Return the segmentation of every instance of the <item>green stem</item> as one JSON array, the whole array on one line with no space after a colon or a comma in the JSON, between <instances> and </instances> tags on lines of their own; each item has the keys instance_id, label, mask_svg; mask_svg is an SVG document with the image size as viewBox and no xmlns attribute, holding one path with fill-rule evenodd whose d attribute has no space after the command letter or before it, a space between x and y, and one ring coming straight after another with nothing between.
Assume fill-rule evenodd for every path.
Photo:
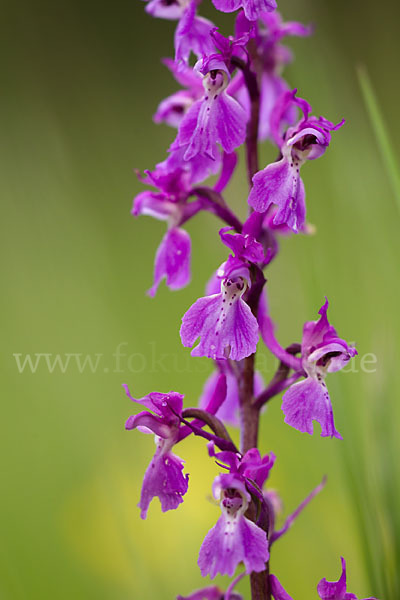
<instances>
[{"instance_id":1,"label":"green stem","mask_svg":"<svg viewBox=\"0 0 400 600\"><path fill-rule=\"evenodd\" d=\"M395 155L381 111L367 71L364 66L360 66L357 70L358 77L362 93L373 130L377 139L379 149L382 156L384 165L387 171L397 203L397 207L400 212L400 171L398 163L396 161Z\"/></svg>"}]
</instances>

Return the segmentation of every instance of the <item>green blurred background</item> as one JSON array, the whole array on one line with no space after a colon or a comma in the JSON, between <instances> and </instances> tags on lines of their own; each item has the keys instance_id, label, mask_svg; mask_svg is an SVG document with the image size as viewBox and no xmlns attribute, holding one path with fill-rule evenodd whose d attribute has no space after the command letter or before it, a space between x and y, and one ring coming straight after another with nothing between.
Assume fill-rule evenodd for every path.
<instances>
[{"instance_id":1,"label":"green blurred background","mask_svg":"<svg viewBox=\"0 0 400 600\"><path fill-rule=\"evenodd\" d=\"M220 225L212 216L201 216L187 226L193 241L193 284L178 293L169 293L163 284L154 300L144 294L151 284L154 253L166 226L146 217L136 222L130 215L132 197L142 189L132 170L149 168L162 159L175 132L150 120L159 101L178 87L158 59L172 54L173 23L146 16L141 2L36 1L2 2L1 34L0 161L3 206L0 242L3 269L1 303L2 412L1 455L2 460L0 594L1 599L169 599L203 585L196 563L199 544L220 513L210 500L210 484L217 471L200 440L189 440L177 450L186 459L191 478L190 490L181 508L161 516L158 500L152 502L147 521L141 521L137 507L142 476L154 448L152 438L124 430L124 422L133 410L120 385L126 381L137 398L152 390L184 392L188 406L195 404L211 365L204 359L190 359L177 333L182 314L203 291L204 283L225 255L215 234ZM350 590L362 597L373 594L383 600L398 600L400 553L398 403L399 278L399 213L394 192L358 85L357 66L366 66L398 158L399 154L399 3L391 0L380 7L373 1L280 0L282 16L317 25L315 35L307 40L289 40L297 59L286 71L287 80L322 114L334 121L344 116L347 122L322 160L304 167L309 221L317 226L316 236L283 239L280 258L269 271L269 298L281 343L299 342L303 322L314 318L326 294L331 302L330 318L344 338L356 342L360 355L349 372L328 377L337 426L344 442L299 433L284 424L278 398L272 402L262 422L261 449L279 456L270 481L283 497L285 511L291 511L327 473L327 487L274 549L272 567L295 600L312 600L319 578L338 578L341 554L348 560ZM95 374L87 366L81 374L73 358L64 374L57 365L51 374L42 361L35 372L19 373L14 355L80 353L101 356ZM226 197L243 216L246 209L246 181L242 164ZM268 379L275 365L265 352L259 365ZM119 344L123 356L118 370L113 356ZM263 162L272 159L273 149L262 147ZM232 19L218 19L227 34Z\"/></svg>"}]
</instances>

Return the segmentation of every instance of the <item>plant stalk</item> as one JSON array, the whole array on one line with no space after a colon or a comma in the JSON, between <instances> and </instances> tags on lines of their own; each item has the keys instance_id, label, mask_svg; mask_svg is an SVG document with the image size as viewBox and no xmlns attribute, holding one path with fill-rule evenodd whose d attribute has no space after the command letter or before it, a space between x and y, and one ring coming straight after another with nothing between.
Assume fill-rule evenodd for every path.
<instances>
[{"instance_id":1,"label":"plant stalk","mask_svg":"<svg viewBox=\"0 0 400 600\"><path fill-rule=\"evenodd\" d=\"M255 353L244 359L239 379L239 389L241 424L241 450L243 454L251 448L257 448L259 424L260 408L254 403L254 377ZM249 187L252 188L252 178L259 169L258 154L258 137L260 102L260 92L256 74L251 70L250 66L239 59L233 58L232 62L242 71L249 94L251 108L249 121L247 125L246 144L246 159ZM260 573L250 573L251 600L271 600L271 595L269 583L269 564L267 561L265 570ZM265 280L263 275L256 270L252 275L253 282L248 299L248 303L254 315L257 316L258 305ZM253 501L245 515L255 522L257 510ZM255 55L250 41L248 49L250 55ZM265 532L268 538L268 531Z\"/></svg>"}]
</instances>

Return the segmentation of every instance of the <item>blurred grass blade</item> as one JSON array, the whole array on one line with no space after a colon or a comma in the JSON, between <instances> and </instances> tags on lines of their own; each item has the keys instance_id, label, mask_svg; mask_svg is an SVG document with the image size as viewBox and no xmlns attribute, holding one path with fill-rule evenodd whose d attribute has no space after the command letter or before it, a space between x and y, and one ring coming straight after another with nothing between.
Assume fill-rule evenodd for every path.
<instances>
[{"instance_id":1,"label":"blurred grass blade","mask_svg":"<svg viewBox=\"0 0 400 600\"><path fill-rule=\"evenodd\" d=\"M394 153L379 105L368 74L365 66L358 66L357 73L361 90L367 110L378 144L381 155L390 180L397 203L398 209L400 213L400 168L396 161Z\"/></svg>"}]
</instances>

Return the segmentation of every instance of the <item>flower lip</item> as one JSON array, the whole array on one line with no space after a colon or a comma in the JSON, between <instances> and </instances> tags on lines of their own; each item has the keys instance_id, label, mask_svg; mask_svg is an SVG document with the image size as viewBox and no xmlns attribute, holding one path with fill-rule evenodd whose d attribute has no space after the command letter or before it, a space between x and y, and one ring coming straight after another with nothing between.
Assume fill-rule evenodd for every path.
<instances>
[{"instance_id":1,"label":"flower lip","mask_svg":"<svg viewBox=\"0 0 400 600\"><path fill-rule=\"evenodd\" d=\"M234 281L237 277L245 281L248 287L250 287L250 272L248 267L244 261L230 255L227 261L222 264L217 271L217 277L221 279L223 284L229 280Z\"/></svg>"},{"instance_id":2,"label":"flower lip","mask_svg":"<svg viewBox=\"0 0 400 600\"><path fill-rule=\"evenodd\" d=\"M237 498L238 493L246 505L251 501L251 497L246 487L243 477L240 476L233 473L224 473L216 477L213 483L212 489L214 498L218 501L223 502L227 499Z\"/></svg>"},{"instance_id":3,"label":"flower lip","mask_svg":"<svg viewBox=\"0 0 400 600\"><path fill-rule=\"evenodd\" d=\"M357 354L357 350L353 347L347 345L345 341L338 338L336 339L331 339L321 344L311 351L303 361L305 366L313 364L320 370L324 372L334 372L342 369L349 360Z\"/></svg>"},{"instance_id":4,"label":"flower lip","mask_svg":"<svg viewBox=\"0 0 400 600\"><path fill-rule=\"evenodd\" d=\"M218 67L210 70L204 75L203 86L207 95L205 98L206 102L215 99L216 99L216 95L223 91L227 88L229 82L229 78L227 73L225 69L221 68L222 65L218 64L214 66Z\"/></svg>"},{"instance_id":5,"label":"flower lip","mask_svg":"<svg viewBox=\"0 0 400 600\"><path fill-rule=\"evenodd\" d=\"M318 367L319 366L326 367L329 362L332 358L340 356L343 353L339 350L335 351L332 351L325 354L319 359L318 359L316 363ZM351 356L347 357L350 358L350 357Z\"/></svg>"}]
</instances>

